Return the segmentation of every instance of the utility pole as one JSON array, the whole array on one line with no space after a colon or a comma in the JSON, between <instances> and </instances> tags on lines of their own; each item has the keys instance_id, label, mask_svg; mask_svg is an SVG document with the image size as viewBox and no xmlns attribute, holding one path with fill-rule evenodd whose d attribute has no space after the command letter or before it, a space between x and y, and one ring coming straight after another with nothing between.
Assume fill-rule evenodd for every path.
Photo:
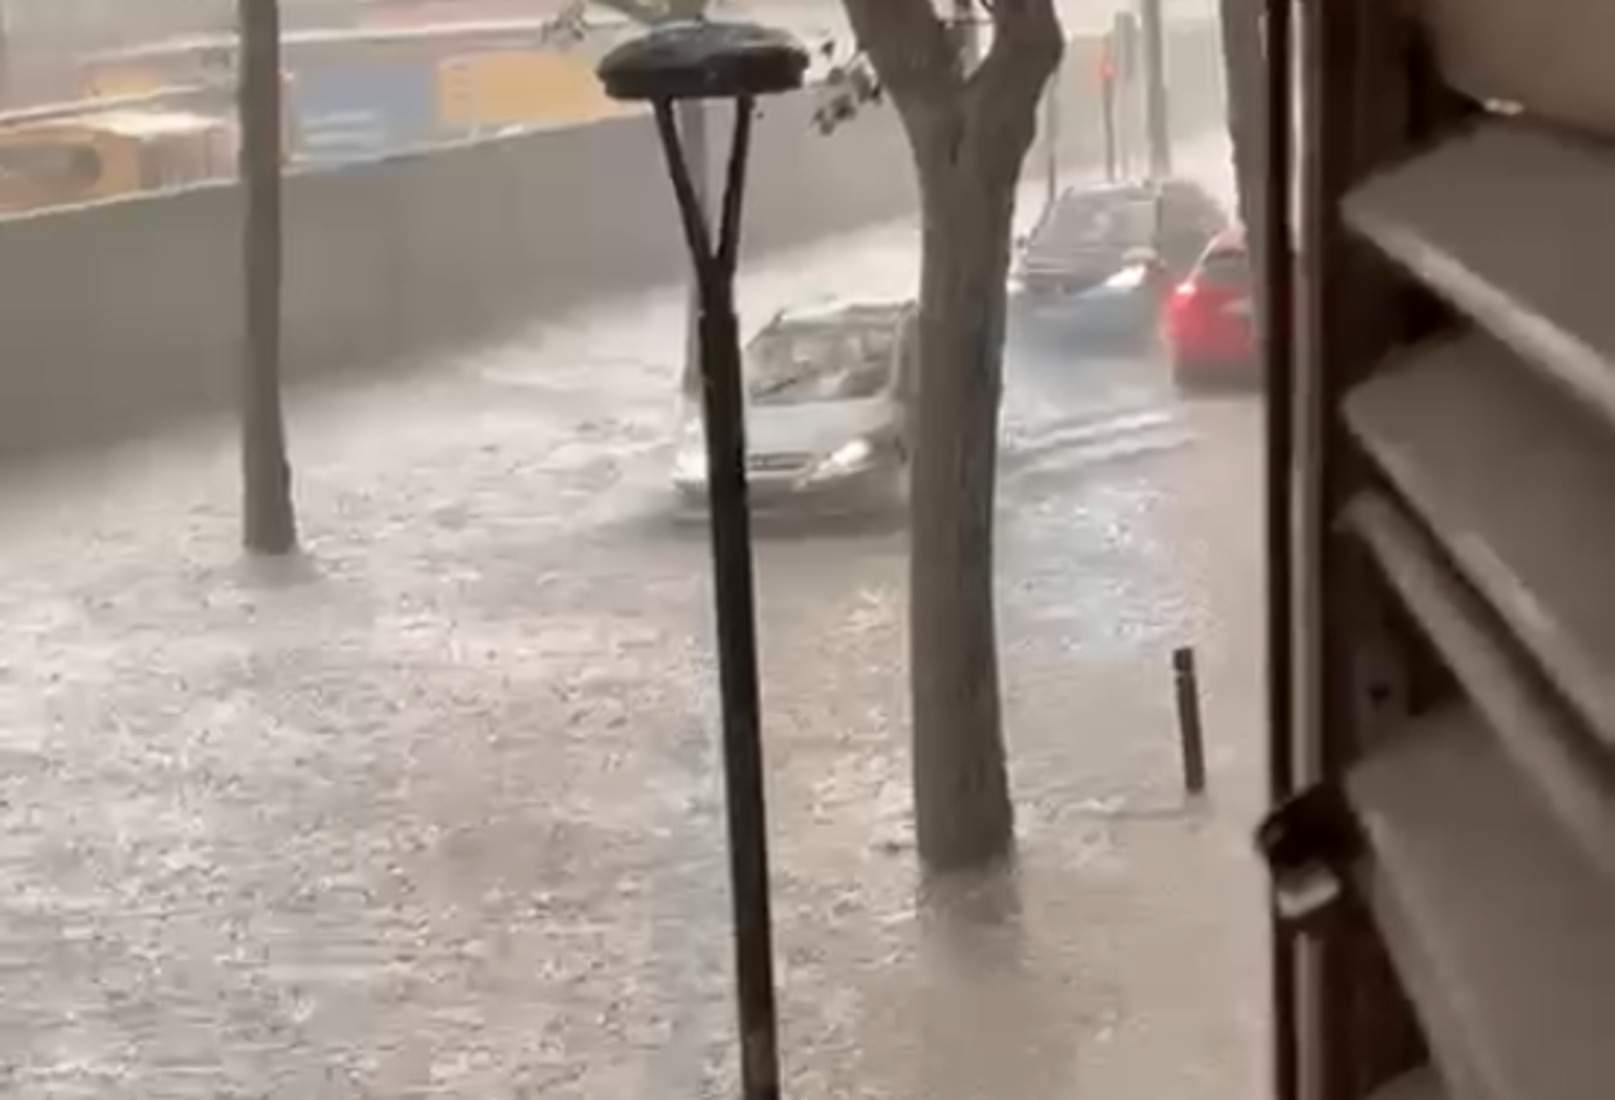
<instances>
[{"instance_id":1,"label":"utility pole","mask_svg":"<svg viewBox=\"0 0 1615 1100\"><path fill-rule=\"evenodd\" d=\"M282 294L283 259L282 218L282 141L283 127L279 0L238 0L239 48L240 175L245 201L243 252L245 343L240 391L244 523L243 542L249 551L282 555L295 550L297 538L281 398Z\"/></svg>"},{"instance_id":2,"label":"utility pole","mask_svg":"<svg viewBox=\"0 0 1615 1100\"><path fill-rule=\"evenodd\" d=\"M1166 82L1163 31L1162 0L1140 0L1141 23L1144 51L1146 119L1150 174L1156 180L1169 176L1172 172L1167 87Z\"/></svg>"},{"instance_id":3,"label":"utility pole","mask_svg":"<svg viewBox=\"0 0 1615 1100\"><path fill-rule=\"evenodd\" d=\"M1135 173L1133 168L1135 136L1139 126L1140 78L1141 74L1138 20L1134 13L1123 11L1115 15L1110 37L1111 57L1116 77L1113 89L1114 124L1118 178L1129 178Z\"/></svg>"},{"instance_id":4,"label":"utility pole","mask_svg":"<svg viewBox=\"0 0 1615 1100\"><path fill-rule=\"evenodd\" d=\"M1116 37L1114 33L1103 42L1098 76L1100 82L1102 119L1104 139L1104 158L1107 182L1115 182L1118 178L1117 103L1116 85L1117 81L1116 48Z\"/></svg>"},{"instance_id":5,"label":"utility pole","mask_svg":"<svg viewBox=\"0 0 1615 1100\"><path fill-rule=\"evenodd\" d=\"M1045 93L1045 133L1047 206L1051 208L1058 199L1059 183L1060 84L1059 76L1061 70L1057 69L1054 77L1050 80Z\"/></svg>"}]
</instances>

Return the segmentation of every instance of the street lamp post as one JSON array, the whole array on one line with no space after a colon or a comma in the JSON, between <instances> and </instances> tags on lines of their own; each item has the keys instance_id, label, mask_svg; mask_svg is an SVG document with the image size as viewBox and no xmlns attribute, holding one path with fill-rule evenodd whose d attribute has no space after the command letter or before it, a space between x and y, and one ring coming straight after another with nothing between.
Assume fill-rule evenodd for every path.
<instances>
[{"instance_id":1,"label":"street lamp post","mask_svg":"<svg viewBox=\"0 0 1615 1100\"><path fill-rule=\"evenodd\" d=\"M743 1100L774 1100L780 1095L769 900L766 829L740 352L733 286L738 254L744 182L755 97L800 87L808 58L788 35L748 24L693 21L666 25L612 50L597 69L609 95L619 99L648 100L653 107L696 276L708 492L716 604ZM735 125L716 243L683 152L674 110L676 100L731 98L735 100Z\"/></svg>"}]
</instances>

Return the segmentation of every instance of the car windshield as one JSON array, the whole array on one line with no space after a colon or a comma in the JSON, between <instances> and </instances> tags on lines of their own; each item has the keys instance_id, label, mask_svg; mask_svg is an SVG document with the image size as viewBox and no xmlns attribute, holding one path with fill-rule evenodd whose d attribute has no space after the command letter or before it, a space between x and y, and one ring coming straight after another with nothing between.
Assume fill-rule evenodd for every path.
<instances>
[{"instance_id":1,"label":"car windshield","mask_svg":"<svg viewBox=\"0 0 1615 1100\"><path fill-rule=\"evenodd\" d=\"M755 405L784 405L869 398L880 393L890 382L895 335L888 327L817 325L805 326L779 326L763 331L748 348L746 369L751 400Z\"/></svg>"},{"instance_id":2,"label":"car windshield","mask_svg":"<svg viewBox=\"0 0 1615 1100\"><path fill-rule=\"evenodd\" d=\"M1207 255L1201 266L1200 280L1211 286L1234 288L1244 288L1249 285L1250 277L1247 255L1242 251L1231 249L1220 249Z\"/></svg>"},{"instance_id":3,"label":"car windshield","mask_svg":"<svg viewBox=\"0 0 1615 1100\"><path fill-rule=\"evenodd\" d=\"M1153 206L1147 197L1109 189L1096 191L1069 193L1055 209L1054 214L1040 230L1034 247L1058 253L1103 248L1121 249L1148 245L1152 238L1154 226Z\"/></svg>"}]
</instances>

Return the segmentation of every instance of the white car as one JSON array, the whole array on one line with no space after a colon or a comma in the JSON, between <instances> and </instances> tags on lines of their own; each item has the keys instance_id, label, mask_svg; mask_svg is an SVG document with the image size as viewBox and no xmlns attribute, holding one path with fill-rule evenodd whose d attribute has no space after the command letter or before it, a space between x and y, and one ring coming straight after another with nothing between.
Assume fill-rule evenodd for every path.
<instances>
[{"instance_id":1,"label":"white car","mask_svg":"<svg viewBox=\"0 0 1615 1100\"><path fill-rule=\"evenodd\" d=\"M753 507L841 511L891 507L901 503L906 476L906 409L917 347L914 305L910 302L867 304L839 304L779 313L747 345L743 356L748 482ZM706 458L698 387L686 384L681 393L679 442L672 475L675 487L688 505L705 506Z\"/></svg>"}]
</instances>

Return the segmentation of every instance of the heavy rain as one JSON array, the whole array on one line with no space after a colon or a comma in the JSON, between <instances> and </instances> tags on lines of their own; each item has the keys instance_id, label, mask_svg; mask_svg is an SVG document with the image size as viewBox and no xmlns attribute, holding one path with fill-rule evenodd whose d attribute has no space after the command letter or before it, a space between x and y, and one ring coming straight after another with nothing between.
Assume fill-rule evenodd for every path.
<instances>
[{"instance_id":1,"label":"heavy rain","mask_svg":"<svg viewBox=\"0 0 1615 1100\"><path fill-rule=\"evenodd\" d=\"M593 67L610 46L639 32L631 4L477 0L281 0L285 265L280 354L298 550L271 556L242 549L243 234L232 2L0 0L0 461L0 1094L22 1097L726 1097L740 1093L718 662L689 263L653 127L597 90ZM1261 402L1247 362L1249 306L1212 2L1165 4L1167 145L1152 148L1134 2L1071 0L1060 6L1066 58L1039 104L1011 229L994 535L998 667L1015 823L1014 855L983 870L927 873L915 837L908 633L913 386L923 385L914 165L887 97L858 97L833 127L816 125L859 53L839 0L713 0L707 15L782 27L810 48L809 88L761 104L736 289L744 360L782 1093L793 1098L1249 1097L1260 1094L1268 1016L1262 875L1248 837L1263 805ZM1171 655L1196 653L1209 790L1185 793ZM703 122L717 185L732 116L714 105Z\"/></svg>"}]
</instances>

